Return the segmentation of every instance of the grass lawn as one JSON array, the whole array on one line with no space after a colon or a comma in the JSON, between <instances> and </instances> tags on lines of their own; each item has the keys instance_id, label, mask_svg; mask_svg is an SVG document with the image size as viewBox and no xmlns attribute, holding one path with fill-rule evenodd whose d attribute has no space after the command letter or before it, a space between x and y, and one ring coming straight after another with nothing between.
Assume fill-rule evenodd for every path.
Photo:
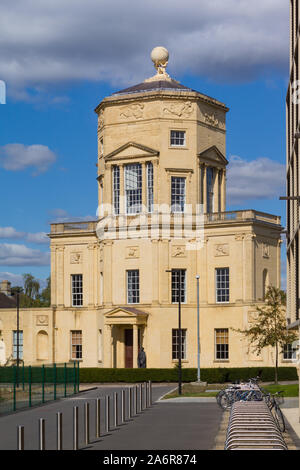
<instances>
[{"instance_id":1,"label":"grass lawn","mask_svg":"<svg viewBox=\"0 0 300 470\"><path fill-rule=\"evenodd\" d=\"M183 384L182 389L182 393L181 397L215 397L220 389L226 388L224 384L210 384L206 387L200 387L196 385L188 384ZM270 393L275 393L283 390L284 392L281 396L288 397L299 397L299 388L298 384L287 384L285 385L268 385L263 387L264 390ZM164 397L164 399L173 398L179 397L177 389Z\"/></svg>"},{"instance_id":2,"label":"grass lawn","mask_svg":"<svg viewBox=\"0 0 300 470\"><path fill-rule=\"evenodd\" d=\"M285 385L269 385L262 388L272 394L280 391L284 391L283 395L281 396L288 397L298 397L299 395L299 385L297 384L289 384Z\"/></svg>"}]
</instances>

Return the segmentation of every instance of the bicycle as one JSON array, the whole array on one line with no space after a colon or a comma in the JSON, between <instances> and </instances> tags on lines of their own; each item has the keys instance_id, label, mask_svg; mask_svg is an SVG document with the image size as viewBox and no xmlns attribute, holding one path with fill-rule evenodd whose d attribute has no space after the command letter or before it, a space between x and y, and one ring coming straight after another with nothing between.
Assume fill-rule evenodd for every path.
<instances>
[{"instance_id":1,"label":"bicycle","mask_svg":"<svg viewBox=\"0 0 300 470\"><path fill-rule=\"evenodd\" d=\"M265 400L274 418L276 424L278 428L282 433L285 432L286 428L284 417L279 405L279 402L283 403L284 397L280 394L284 393L284 391L280 391L273 394L268 393L264 395Z\"/></svg>"}]
</instances>

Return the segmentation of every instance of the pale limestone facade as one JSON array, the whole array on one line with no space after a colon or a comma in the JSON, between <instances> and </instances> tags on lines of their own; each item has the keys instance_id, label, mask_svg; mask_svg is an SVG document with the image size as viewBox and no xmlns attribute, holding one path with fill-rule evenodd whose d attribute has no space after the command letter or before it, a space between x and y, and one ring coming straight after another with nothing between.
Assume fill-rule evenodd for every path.
<instances>
[{"instance_id":1,"label":"pale limestone facade","mask_svg":"<svg viewBox=\"0 0 300 470\"><path fill-rule=\"evenodd\" d=\"M104 239L99 238L97 222L51 224L51 289L52 307L38 312L24 309L21 314L21 326L24 330L24 360L28 363L41 361L39 349L48 350L48 361L64 362L72 359L72 342L83 367L136 367L139 345L145 348L148 368L171 368L176 362L176 330L178 326L178 306L172 297L172 274L166 271L180 269L185 272L185 298L182 307L182 328L185 332L183 367L197 367L197 304L196 275L200 274L200 321L201 367L235 367L272 366L274 362L272 350L265 350L260 357L248 350L248 346L232 328L245 328L257 305L262 302L267 284L280 287L280 234L282 229L279 217L251 210L226 212L226 115L228 108L218 101L183 86L168 77L166 73L159 71L159 75L139 85L105 98L96 109L98 117L98 178L100 223L107 221L111 211L118 231L110 237L106 226ZM156 205L171 205L175 182L180 183L185 204L190 204L195 215L197 203L204 206L204 225L200 240L194 226L188 238L175 235L174 230L180 214L170 214L170 232L162 230L162 215L156 215ZM130 212L130 186L136 189L138 179L141 184L139 198L143 205L141 229L125 233L122 222L126 215L128 223L134 223L137 217ZM0 328L7 346L7 355L12 354L11 331L17 315L8 309L0 311ZM226 294L230 296L221 302L218 298L216 279L221 270L227 274ZM128 271L138 273L138 298L132 304L128 284ZM74 280L80 279L80 306L74 306ZM130 184L126 173L134 163L140 175ZM171 131L177 131L182 139L179 146L172 144ZM153 226L153 217L156 217L156 231L147 236L146 230ZM152 167L153 192L149 179L149 163ZM38 323L38 316L48 317L43 326ZM196 240L198 249L189 250L189 244ZM37 335L42 331L47 333L47 342ZM281 365L292 365L281 357ZM81 344L76 350L75 335ZM148 204L152 193L154 207ZM219 346L223 334L222 353Z\"/></svg>"}]
</instances>

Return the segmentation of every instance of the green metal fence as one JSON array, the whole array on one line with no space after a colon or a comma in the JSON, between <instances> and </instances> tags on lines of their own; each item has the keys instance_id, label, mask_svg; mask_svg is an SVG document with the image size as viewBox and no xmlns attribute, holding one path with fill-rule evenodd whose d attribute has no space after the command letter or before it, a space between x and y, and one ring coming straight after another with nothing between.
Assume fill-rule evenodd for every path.
<instances>
[{"instance_id":1,"label":"green metal fence","mask_svg":"<svg viewBox=\"0 0 300 470\"><path fill-rule=\"evenodd\" d=\"M47 364L39 366L24 366L0 367L0 415L22 409L37 405L60 398L69 396L79 392L79 362L74 363L54 364Z\"/></svg>"}]
</instances>

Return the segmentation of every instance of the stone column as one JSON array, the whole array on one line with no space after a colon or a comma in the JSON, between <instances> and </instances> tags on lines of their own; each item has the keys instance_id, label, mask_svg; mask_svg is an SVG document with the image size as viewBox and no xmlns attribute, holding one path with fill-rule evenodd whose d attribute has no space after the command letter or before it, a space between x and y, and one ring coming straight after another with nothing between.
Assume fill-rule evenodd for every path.
<instances>
[{"instance_id":1,"label":"stone column","mask_svg":"<svg viewBox=\"0 0 300 470\"><path fill-rule=\"evenodd\" d=\"M112 367L112 348L113 344L112 331L112 325L105 325L105 329L104 346L104 361L105 367L110 368Z\"/></svg>"},{"instance_id":2,"label":"stone column","mask_svg":"<svg viewBox=\"0 0 300 470\"><path fill-rule=\"evenodd\" d=\"M57 263L56 258L56 254L57 248L55 245L51 246L51 305L56 307L57 303L57 272L56 265Z\"/></svg>"},{"instance_id":3,"label":"stone column","mask_svg":"<svg viewBox=\"0 0 300 470\"><path fill-rule=\"evenodd\" d=\"M207 167L204 163L203 168L204 173L203 182L203 197L204 213L207 213Z\"/></svg>"},{"instance_id":4,"label":"stone column","mask_svg":"<svg viewBox=\"0 0 300 470\"><path fill-rule=\"evenodd\" d=\"M170 240L164 238L159 244L159 271L160 275L159 290L159 299L160 303L165 304L170 304L170 290L169 288L171 280L171 273L166 272L169 268L169 258Z\"/></svg>"},{"instance_id":5,"label":"stone column","mask_svg":"<svg viewBox=\"0 0 300 470\"><path fill-rule=\"evenodd\" d=\"M159 271L159 255L158 251L159 247L159 240L155 239L151 239L152 245L152 304L154 304L158 305L159 303L159 286L161 273Z\"/></svg>"},{"instance_id":6,"label":"stone column","mask_svg":"<svg viewBox=\"0 0 300 470\"><path fill-rule=\"evenodd\" d=\"M226 211L226 171L224 168L222 171L222 185L221 192L222 190L221 199L221 211L224 212Z\"/></svg>"},{"instance_id":7,"label":"stone column","mask_svg":"<svg viewBox=\"0 0 300 470\"><path fill-rule=\"evenodd\" d=\"M158 160L155 160L151 163L153 163L153 197L154 205L157 204L159 204L159 183L158 178L159 180L158 169Z\"/></svg>"},{"instance_id":8,"label":"stone column","mask_svg":"<svg viewBox=\"0 0 300 470\"><path fill-rule=\"evenodd\" d=\"M138 325L134 324L133 327L133 368L136 368L137 366L138 348Z\"/></svg>"},{"instance_id":9,"label":"stone column","mask_svg":"<svg viewBox=\"0 0 300 470\"><path fill-rule=\"evenodd\" d=\"M94 261L95 253L95 245L93 244L89 244L88 247L88 281L89 279L88 285L83 285L84 292L83 294L85 299L87 294L88 301L88 305L92 307L95 303L95 299L94 298L95 294L94 275L94 265L95 259Z\"/></svg>"},{"instance_id":10,"label":"stone column","mask_svg":"<svg viewBox=\"0 0 300 470\"><path fill-rule=\"evenodd\" d=\"M64 247L62 246L57 248L57 303L59 307L63 307L65 303L64 294L65 296L64 287ZM71 305L71 297L67 303L66 304Z\"/></svg>"},{"instance_id":11,"label":"stone column","mask_svg":"<svg viewBox=\"0 0 300 470\"><path fill-rule=\"evenodd\" d=\"M214 168L213 188L213 194L214 192L213 199L213 212L219 212L220 208L219 207L219 171L221 171L217 168Z\"/></svg>"},{"instance_id":12,"label":"stone column","mask_svg":"<svg viewBox=\"0 0 300 470\"><path fill-rule=\"evenodd\" d=\"M104 267L103 272L104 274L103 279L104 283L103 290L103 296L104 304L107 305L112 305L112 283L113 285L112 278L112 252L113 242L111 241L105 241L103 244L103 250L104 262L103 260Z\"/></svg>"}]
</instances>

